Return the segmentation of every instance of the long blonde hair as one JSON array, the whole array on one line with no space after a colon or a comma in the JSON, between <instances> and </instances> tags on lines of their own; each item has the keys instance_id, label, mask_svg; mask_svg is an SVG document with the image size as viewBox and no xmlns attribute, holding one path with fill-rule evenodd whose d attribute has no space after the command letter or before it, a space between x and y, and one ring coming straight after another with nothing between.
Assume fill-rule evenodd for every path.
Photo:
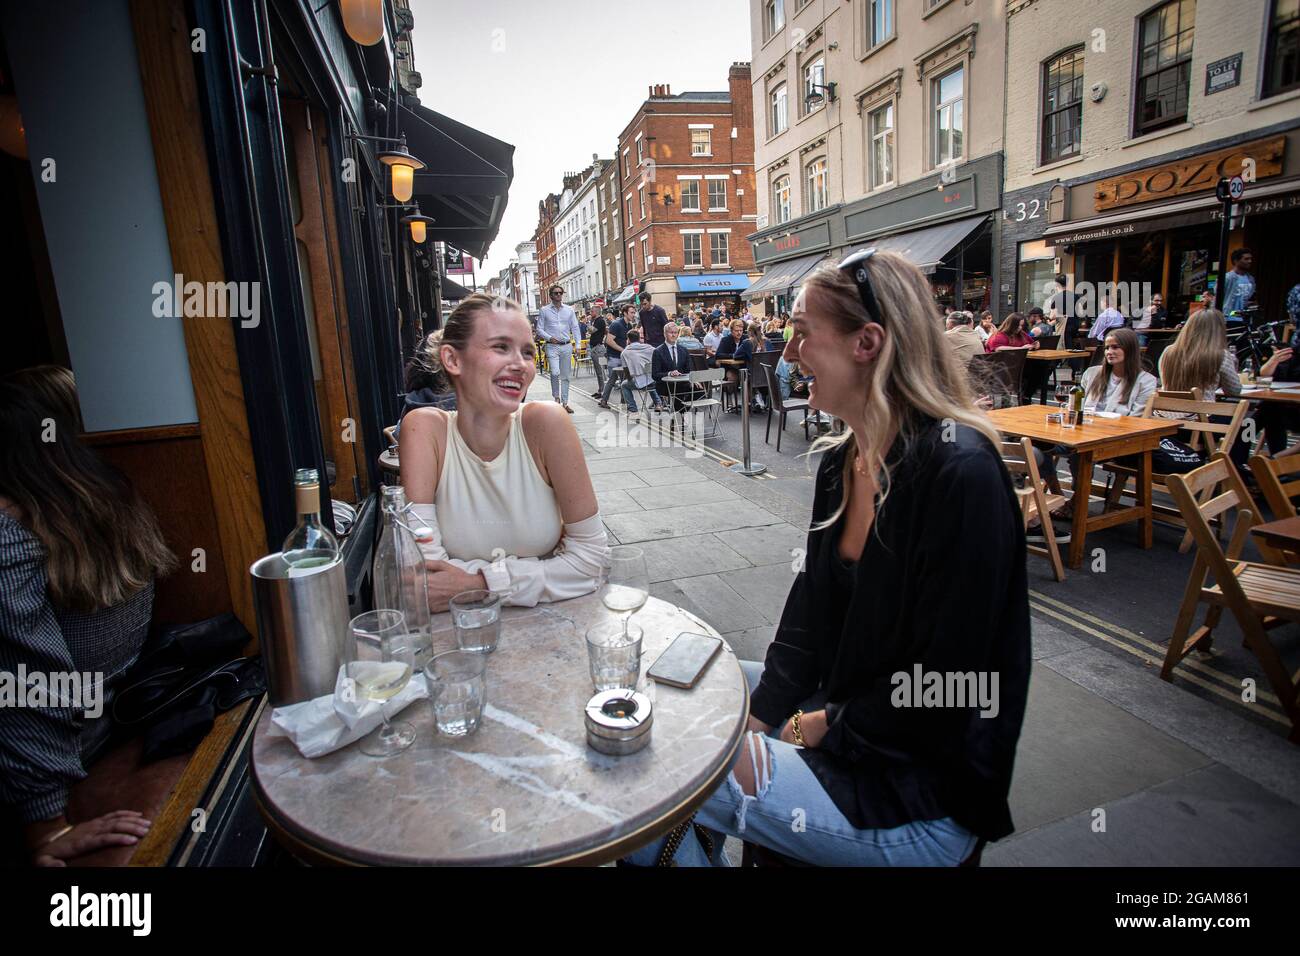
<instances>
[{"instance_id":1,"label":"long blonde hair","mask_svg":"<svg viewBox=\"0 0 1300 956\"><path fill-rule=\"evenodd\" d=\"M890 477L885 462L887 437L896 429L905 449L917 439L917 415L963 424L982 433L996 449L1001 437L976 404L968 373L944 338L940 318L928 281L912 263L897 253L879 252L863 262L879 307L885 332L882 345L870 373L863 398L863 418L869 446L858 449L855 433L847 428L842 435L818 437L808 454L845 447L843 479L847 488L855 451L871 474L878 474L881 502L887 496ZM804 296L815 290L827 317L844 333L857 332L869 321L853 278L836 267L823 267L803 282ZM836 523L848 503L844 495L836 511L812 529L816 531Z\"/></svg>"},{"instance_id":2,"label":"long blonde hair","mask_svg":"<svg viewBox=\"0 0 1300 956\"><path fill-rule=\"evenodd\" d=\"M1163 389L1184 391L1205 387L1218 382L1219 372L1227 346L1226 323L1223 313L1213 309L1203 309L1191 315L1175 341L1160 356L1160 368Z\"/></svg>"}]
</instances>

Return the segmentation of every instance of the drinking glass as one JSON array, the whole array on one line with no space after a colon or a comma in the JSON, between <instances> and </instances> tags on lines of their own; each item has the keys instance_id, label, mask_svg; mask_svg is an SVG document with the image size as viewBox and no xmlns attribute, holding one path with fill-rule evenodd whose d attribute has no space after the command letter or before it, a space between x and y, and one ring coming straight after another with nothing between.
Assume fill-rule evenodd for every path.
<instances>
[{"instance_id":1,"label":"drinking glass","mask_svg":"<svg viewBox=\"0 0 1300 956\"><path fill-rule=\"evenodd\" d=\"M589 627L586 635L589 657L590 672L596 692L618 688L635 689L640 671L640 661L643 632L639 625L630 624L626 621L606 620Z\"/></svg>"},{"instance_id":2,"label":"drinking glass","mask_svg":"<svg viewBox=\"0 0 1300 956\"><path fill-rule=\"evenodd\" d=\"M406 721L390 722L384 710L384 703L404 689L412 676L415 651L413 638L417 636L409 633L402 612L390 609L378 609L357 616L350 621L350 629L355 648L354 659L346 664L346 674L352 681L358 697L379 702L383 725L360 741L361 752L374 757L387 757L407 749L415 739L414 727Z\"/></svg>"},{"instance_id":3,"label":"drinking glass","mask_svg":"<svg viewBox=\"0 0 1300 956\"><path fill-rule=\"evenodd\" d=\"M477 589L458 593L448 602L458 647L463 650L484 653L490 653L496 649L500 632L500 616L503 600L501 596L487 590Z\"/></svg>"},{"instance_id":4,"label":"drinking glass","mask_svg":"<svg viewBox=\"0 0 1300 956\"><path fill-rule=\"evenodd\" d=\"M610 567L602 595L605 606L617 614L623 615L624 634L628 634L628 623L632 614L641 608L648 600L649 578L644 552L641 548L625 546L612 549Z\"/></svg>"},{"instance_id":5,"label":"drinking glass","mask_svg":"<svg viewBox=\"0 0 1300 956\"><path fill-rule=\"evenodd\" d=\"M1068 404L1071 387L1069 383L1057 383L1054 391L1056 403L1064 409Z\"/></svg>"},{"instance_id":6,"label":"drinking glass","mask_svg":"<svg viewBox=\"0 0 1300 956\"><path fill-rule=\"evenodd\" d=\"M485 653L461 649L435 655L424 668L438 732L453 737L469 736L479 728L486 695L485 673L487 658Z\"/></svg>"}]
</instances>

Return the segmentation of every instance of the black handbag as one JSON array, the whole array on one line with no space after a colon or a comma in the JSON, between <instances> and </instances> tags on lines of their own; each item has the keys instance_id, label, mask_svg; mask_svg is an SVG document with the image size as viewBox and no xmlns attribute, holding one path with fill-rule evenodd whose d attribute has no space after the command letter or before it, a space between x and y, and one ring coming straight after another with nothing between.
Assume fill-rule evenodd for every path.
<instances>
[{"instance_id":1,"label":"black handbag","mask_svg":"<svg viewBox=\"0 0 1300 956\"><path fill-rule=\"evenodd\" d=\"M1204 456L1186 443L1170 437L1162 437L1158 448L1152 451L1152 471L1161 474L1185 474L1205 464L1206 460Z\"/></svg>"}]
</instances>

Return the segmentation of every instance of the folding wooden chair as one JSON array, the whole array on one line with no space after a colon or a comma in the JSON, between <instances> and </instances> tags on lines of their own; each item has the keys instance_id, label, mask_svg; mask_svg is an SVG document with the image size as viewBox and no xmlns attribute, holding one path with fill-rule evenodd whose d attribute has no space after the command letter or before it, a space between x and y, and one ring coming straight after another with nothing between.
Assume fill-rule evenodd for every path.
<instances>
[{"instance_id":1,"label":"folding wooden chair","mask_svg":"<svg viewBox=\"0 0 1300 956\"><path fill-rule=\"evenodd\" d=\"M1300 622L1300 570L1270 563L1239 560L1249 529L1259 523L1259 510L1227 455L1217 453L1208 464L1185 475L1169 475L1167 483L1198 549L1161 672L1162 679L1171 680L1174 668L1193 648L1208 649L1225 607L1230 610L1245 636L1245 644L1259 660L1267 678L1292 723L1289 740L1300 745L1300 688L1285 666L1266 631L1286 622ZM1226 553L1210 527L1209 519L1237 508L1232 535ZM1208 604L1204 624L1192 632L1191 627L1199 604ZM1205 493L1221 488L1222 492L1206 500ZM1216 585L1207 586L1208 575L1212 575Z\"/></svg>"},{"instance_id":2,"label":"folding wooden chair","mask_svg":"<svg viewBox=\"0 0 1300 956\"><path fill-rule=\"evenodd\" d=\"M1300 473L1300 454L1276 458L1256 454L1249 459L1249 465L1275 520L1297 515L1295 499L1300 497L1300 480L1283 483L1282 478Z\"/></svg>"},{"instance_id":3,"label":"folding wooden chair","mask_svg":"<svg viewBox=\"0 0 1300 956\"><path fill-rule=\"evenodd\" d=\"M1032 519L1037 518L1045 538L1045 547L1027 545L1027 551L1049 558L1057 581L1063 581L1065 574L1050 513L1067 502L1065 496L1048 492L1038 470L1032 443L1027 437L1019 441L1002 441L1001 446L1001 456L1009 472L1014 476L1025 476L1015 489L1022 513L1023 526L1027 530Z\"/></svg>"},{"instance_id":4,"label":"folding wooden chair","mask_svg":"<svg viewBox=\"0 0 1300 956\"><path fill-rule=\"evenodd\" d=\"M1156 410L1194 414L1194 419L1180 421L1181 427L1192 433L1192 446L1209 457L1220 453L1227 454L1231 449L1248 408L1248 402L1244 400L1232 404L1200 400L1199 388L1184 392L1157 391L1148 400L1141 417L1154 418ZM1102 462L1100 467L1115 476L1106 497L1106 510L1118 506L1131 477L1136 480L1137 469L1113 462ZM1178 509L1152 502L1152 519L1181 527L1187 527ZM1152 472L1152 486L1168 489L1168 475ZM1184 553L1192 546L1192 535L1188 530L1180 543L1179 552ZM1210 415L1230 417L1227 423L1209 421ZM1206 501L1214 494L1214 488L1203 491Z\"/></svg>"},{"instance_id":5,"label":"folding wooden chair","mask_svg":"<svg viewBox=\"0 0 1300 956\"><path fill-rule=\"evenodd\" d=\"M1027 349L1010 349L998 352L975 354L968 365L977 392L991 394L996 404L1004 399L1011 405L1021 405L1022 380L1027 357Z\"/></svg>"}]
</instances>

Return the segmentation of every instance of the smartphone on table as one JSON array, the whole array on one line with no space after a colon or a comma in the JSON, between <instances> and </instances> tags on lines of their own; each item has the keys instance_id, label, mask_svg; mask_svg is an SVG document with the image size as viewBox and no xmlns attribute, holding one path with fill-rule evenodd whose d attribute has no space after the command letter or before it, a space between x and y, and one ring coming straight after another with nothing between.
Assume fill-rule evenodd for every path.
<instances>
[{"instance_id":1,"label":"smartphone on table","mask_svg":"<svg viewBox=\"0 0 1300 956\"><path fill-rule=\"evenodd\" d=\"M657 682L690 690L697 682L722 646L722 641L718 638L699 633L681 632L649 669L646 675Z\"/></svg>"}]
</instances>

